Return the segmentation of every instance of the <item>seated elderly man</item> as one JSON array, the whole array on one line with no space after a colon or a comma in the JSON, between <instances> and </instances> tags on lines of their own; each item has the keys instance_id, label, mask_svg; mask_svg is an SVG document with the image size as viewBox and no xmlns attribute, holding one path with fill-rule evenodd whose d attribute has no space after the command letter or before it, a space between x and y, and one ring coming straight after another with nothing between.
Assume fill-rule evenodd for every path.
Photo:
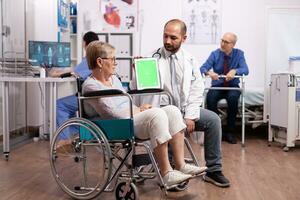
<instances>
[{"instance_id":1,"label":"seated elderly man","mask_svg":"<svg viewBox=\"0 0 300 200\"><path fill-rule=\"evenodd\" d=\"M200 174L206 170L206 167L199 167L185 163L184 156L184 136L183 131L186 127L178 108L174 106L167 106L163 108L152 108L152 105L147 104L140 107L134 106L134 115L133 119L134 123L134 133L136 138L142 139L146 139L150 138L151 145L154 150L154 153L164 181L168 186L180 183L191 178L192 175ZM114 74L117 63L115 57L115 48L109 44L97 41L96 41L89 44L87 48L87 56L88 65L92 72L91 76L84 82L81 93L86 94L87 92L111 89L115 89L124 90L120 81ZM115 97L113 98L103 98L86 100L84 104L85 111L88 116L93 117L97 116L103 119L122 118L128 117L129 109L128 105L130 101L125 97ZM170 144L174 152L175 170L170 165L168 157L168 143Z\"/></svg>"},{"instance_id":2,"label":"seated elderly man","mask_svg":"<svg viewBox=\"0 0 300 200\"><path fill-rule=\"evenodd\" d=\"M233 77L236 75L248 75L248 67L245 60L244 52L238 49L234 48L237 41L237 36L232 33L225 33L221 41L220 48L212 52L206 62L202 65L200 69L201 73L210 76L212 80L212 87L239 87L239 79ZM238 102L240 94L240 91L236 90L209 90L207 97L207 108L217 113L218 113L217 107L218 101L222 99L226 99L228 105L227 112L228 115L227 120L227 131L223 132L223 138L228 142L232 144L237 143L233 133L235 127L236 117L238 110ZM225 78L220 78L219 80L219 75L225 75Z\"/></svg>"}]
</instances>

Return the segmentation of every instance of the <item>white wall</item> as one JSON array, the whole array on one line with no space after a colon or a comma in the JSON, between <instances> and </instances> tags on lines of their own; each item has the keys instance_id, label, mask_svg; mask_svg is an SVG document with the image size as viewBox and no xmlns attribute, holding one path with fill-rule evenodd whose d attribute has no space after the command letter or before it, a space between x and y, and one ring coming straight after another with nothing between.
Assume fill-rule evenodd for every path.
<instances>
[{"instance_id":1,"label":"white wall","mask_svg":"<svg viewBox=\"0 0 300 200\"><path fill-rule=\"evenodd\" d=\"M238 40L236 47L245 51L246 59L250 69L250 73L246 81L247 85L252 86L264 86L264 78L266 58L265 52L266 50L266 6L300 6L300 0L223 0L222 5L222 33L229 31L234 32L238 35ZM140 0L141 19L143 19L144 23L142 27L141 54L143 55L152 51L162 45L162 36L163 26L166 21L172 18L181 18L181 0L154 0L150 1L146 0ZM200 63L203 63L207 58L212 50L218 47L218 45L185 45L185 47L199 59Z\"/></svg>"},{"instance_id":2,"label":"white wall","mask_svg":"<svg viewBox=\"0 0 300 200\"><path fill-rule=\"evenodd\" d=\"M93 31L97 33L100 32L102 25L99 23L97 23L97 19L100 19L101 15L99 11L99 7L100 5L98 0L82 0L78 2L77 7L77 12L78 16L77 21L77 34L78 32L77 41L77 62L80 63L83 56L85 52L83 52L82 38L84 34L85 33L89 31Z\"/></svg>"},{"instance_id":3,"label":"white wall","mask_svg":"<svg viewBox=\"0 0 300 200\"><path fill-rule=\"evenodd\" d=\"M51 41L57 41L57 34L58 30L57 25L57 1L49 0L48 1L42 0L44 1L38 0L27 0L27 36L28 40Z\"/></svg>"}]
</instances>

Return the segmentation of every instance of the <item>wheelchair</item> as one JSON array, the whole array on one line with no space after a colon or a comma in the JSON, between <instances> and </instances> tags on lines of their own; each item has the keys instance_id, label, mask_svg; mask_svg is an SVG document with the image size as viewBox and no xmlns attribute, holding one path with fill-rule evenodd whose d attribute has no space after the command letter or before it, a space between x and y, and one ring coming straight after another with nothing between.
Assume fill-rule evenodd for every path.
<instances>
[{"instance_id":1,"label":"wheelchair","mask_svg":"<svg viewBox=\"0 0 300 200\"><path fill-rule=\"evenodd\" d=\"M131 92L131 95L120 90L105 90L90 93L82 96L78 92L79 108L79 117L69 119L58 128L51 142L50 155L50 164L53 177L61 189L67 194L75 199L91 199L96 197L103 192L114 192L116 199L134 200L139 198L138 191L136 185L148 179L153 179L157 177L159 186L164 192L166 196L169 190L186 190L188 181L176 185L170 186L165 184L163 180L151 149L148 144L135 138L133 128L132 94L141 95L141 93L163 93L163 90L157 90L139 91ZM83 111L83 101L89 99L115 97L117 96L124 96L128 98L130 102L130 117L126 119L99 120L87 119ZM185 161L200 166L186 137L185 143L191 157ZM65 132L72 132L71 143L60 145L66 140Z\"/></svg>"}]
</instances>

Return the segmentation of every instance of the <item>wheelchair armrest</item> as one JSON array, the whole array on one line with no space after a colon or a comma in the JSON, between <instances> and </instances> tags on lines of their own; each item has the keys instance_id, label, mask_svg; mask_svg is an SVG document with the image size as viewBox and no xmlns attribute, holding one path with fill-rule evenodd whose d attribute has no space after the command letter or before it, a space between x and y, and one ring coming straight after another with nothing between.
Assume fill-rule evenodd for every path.
<instances>
[{"instance_id":1,"label":"wheelchair armrest","mask_svg":"<svg viewBox=\"0 0 300 200\"><path fill-rule=\"evenodd\" d=\"M160 93L165 91L162 89L145 89L143 90L129 90L127 93L131 95L137 94L141 94L154 93Z\"/></svg>"},{"instance_id":2,"label":"wheelchair armrest","mask_svg":"<svg viewBox=\"0 0 300 200\"><path fill-rule=\"evenodd\" d=\"M71 77L72 75L72 73L70 72L66 72L68 73L64 73L60 75L60 79L61 78Z\"/></svg>"},{"instance_id":3,"label":"wheelchair armrest","mask_svg":"<svg viewBox=\"0 0 300 200\"><path fill-rule=\"evenodd\" d=\"M173 103L173 100L170 94L166 91L162 89L145 89L143 90L129 90L127 93L131 95L142 95L140 96L147 95L166 95L168 97L170 105L171 104Z\"/></svg>"},{"instance_id":4,"label":"wheelchair armrest","mask_svg":"<svg viewBox=\"0 0 300 200\"><path fill-rule=\"evenodd\" d=\"M107 90L95 91L89 92L85 94L84 93L84 97L90 97L105 96L117 95L121 95L125 93L121 90L115 89L109 89L111 90Z\"/></svg>"}]
</instances>

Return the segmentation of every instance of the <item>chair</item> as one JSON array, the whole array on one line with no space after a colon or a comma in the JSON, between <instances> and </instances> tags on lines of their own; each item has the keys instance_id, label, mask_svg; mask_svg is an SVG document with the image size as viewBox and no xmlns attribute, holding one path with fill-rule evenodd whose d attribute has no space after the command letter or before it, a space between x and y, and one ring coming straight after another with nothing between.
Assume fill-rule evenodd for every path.
<instances>
[{"instance_id":1,"label":"chair","mask_svg":"<svg viewBox=\"0 0 300 200\"><path fill-rule=\"evenodd\" d=\"M87 94L83 96L78 91L79 107L79 117L71 118L60 126L57 130L51 143L50 158L51 171L57 183L64 192L76 199L90 199L94 198L104 191L111 192L115 189L115 195L116 199L138 199L138 191L136 185L139 182L157 177L161 188L166 194L168 190L175 188L179 190L184 190L187 186L187 182L180 184L171 186L167 186L164 182L160 173L152 152L148 144L138 140L134 137L133 124L132 99L130 95L120 90L106 90L104 91L98 91ZM128 98L130 102L130 118L126 119L98 120L100 119L87 119L83 111L82 102L87 99L110 97L115 97L117 96L124 96ZM76 128L77 132L72 134L71 143L61 145L64 140L62 133L65 129L72 128ZM187 140L184 141L192 157L191 161L198 165L198 162ZM143 147L147 154L137 154L137 147ZM164 92L160 90L148 90L142 92L147 94L151 93ZM81 83L78 78L78 89L81 90ZM135 91L135 93L141 93L141 91ZM149 168L144 166L151 164Z\"/></svg>"}]
</instances>

